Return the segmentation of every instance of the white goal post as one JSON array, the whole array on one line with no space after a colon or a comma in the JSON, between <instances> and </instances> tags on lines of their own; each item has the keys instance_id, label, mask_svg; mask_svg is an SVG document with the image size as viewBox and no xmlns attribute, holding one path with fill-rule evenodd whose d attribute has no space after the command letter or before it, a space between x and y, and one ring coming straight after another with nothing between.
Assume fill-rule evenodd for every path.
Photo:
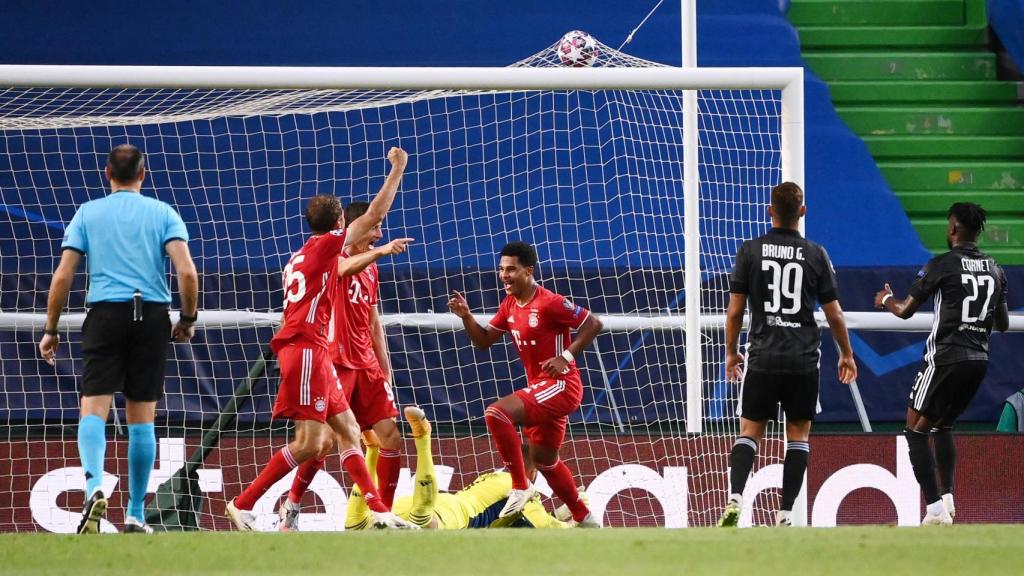
<instances>
[{"instance_id":1,"label":"white goal post","mask_svg":"<svg viewBox=\"0 0 1024 576\"><path fill-rule=\"evenodd\" d=\"M168 394L175 410L198 409L186 396L201 395L196 421L163 425L156 501L166 503L174 473L192 453L202 467L211 449L218 469L200 468L196 486L213 501L237 492L288 434L265 420L276 387L269 375L256 387L269 359L260 350L280 320L279 292L272 282L257 284L243 263L239 282L232 258L258 260L261 275L273 277L303 236L298 204L320 188L349 198L370 193L378 181L383 151L395 141L383 126L405 122L402 137L430 159L408 171L393 215L399 228L448 259L440 276L414 276L410 257L395 268L383 321L400 346L413 342L412 352L392 346L407 399L413 397L434 417L441 446L435 458L461 479L494 464L492 450L476 419L483 398L517 384L522 372L507 353L474 354L460 333L461 323L438 307L437 297L471 283L479 320L488 321L495 295L491 259L511 232L541 238L541 283L557 284L601 314L606 329L596 348L580 359L591 392L562 457L586 479L592 504L620 526L712 524L727 494L727 454L735 429L735 392L722 377L725 280L737 244L767 229L767 191L781 180L804 184L803 70L799 68L670 68L633 58L602 45L602 68L565 69L549 49L508 68L339 68L36 66L0 65L0 187L4 187L3 209L20 222L1 229L0 265L9 279L0 318L0 346L19 351L9 364L21 372L3 374L11 402L5 448L46 474L12 479L13 500L32 490L32 520L43 530L66 531L76 520L58 495L75 487L77 456L63 429L75 423L76 338L85 314L81 284L58 329L67 334L63 369L40 368L33 351L45 318L45 286L58 255L62 224L82 201L103 194L99 162L114 142L138 141L152 161L145 193L180 203L199 249L200 271L220 279L206 298L198 326L202 332L194 348L176 347L171 359L177 378L200 383L202 390ZM928 331L931 314L904 321L882 313L846 313L851 330ZM777 426L758 458L759 490L776 490L783 449ZM345 493L330 479L312 486L327 513L309 521L314 528L335 529ZM213 505L197 505L195 525L209 530L227 527ZM753 496L743 523L771 522L770 502ZM0 530L24 529L27 511L17 507L0 515ZM257 506L264 528L273 520L274 490ZM46 456L19 455L26 436L47 447ZM59 409L37 406L40 388L60 396ZM124 458L112 448L111 482L124 473ZM540 201L541 211L490 224ZM221 434L221 422L236 417L245 422ZM260 237L239 239L233 226ZM1014 316L1011 329L1024 330L1024 319ZM589 234L576 235L567 227L591 227ZM428 366L426 355L451 352ZM479 142L453 137L472 130ZM432 297L408 306L423 289ZM401 294L398 283L419 283ZM673 258L655 258L667 246ZM566 225L558 210L573 212Z\"/></svg>"},{"instance_id":2,"label":"white goal post","mask_svg":"<svg viewBox=\"0 0 1024 576\"><path fill-rule=\"evenodd\" d=\"M622 202L593 209L593 220L573 220L575 226L608 227L625 213L611 242L552 240L541 252L561 254L558 263L580 269L552 280L579 287L594 267L614 263L599 280L616 285L608 294L571 293L602 314L607 333L619 335L582 359L597 400L591 399L581 441L566 450L569 466L605 473L589 490L600 511L627 485L615 525L650 525L651 510L661 508L665 526L711 523L728 490L724 466L734 423L729 414L735 391L712 401L705 397L706 382L720 383L723 280L736 245L766 227L766 192L781 179L804 184L803 70L799 68L673 68L642 61L603 47L611 67L572 69L549 63L542 55L511 68L396 68L0 66L0 157L8 154L16 190L27 190L4 200L48 231L32 238L7 264L28 278L48 278L53 264L52 244L60 239L59 220L97 186L94 162L111 141L136 139L153 162L152 172L158 197L196 190L187 226L212 231L218 214L231 214L234 223L249 208L262 219L276 252L260 260L270 270L303 233L294 206L319 185L368 193L377 172L367 148L387 145L378 128L388 120L376 110L399 106L412 117L413 135L461 121L484 134L495 123L500 138L519 138L517 128L536 130L515 145L507 168L497 147L470 185L488 191L489 183L510 173L512 193L500 186L496 194L509 201L518 186L567 189L552 206L576 211L568 194L609 186ZM200 315L199 328L233 333L207 346L237 362L254 362L239 340L264 338L279 320L279 295L269 286L242 285L259 304L233 305L230 295L216 296ZM432 237L427 214L451 203L434 179L444 161L479 149L441 135L427 153L439 157L430 169L406 175L406 186L427 201L418 240L436 247L450 239ZM38 333L43 316L36 282L33 295L0 313L0 334L13 333L29 378L54 378L32 365L28 344ZM382 317L388 327L431 334L458 347L459 359L472 356L452 316L437 310L406 312L397 306ZM256 169L237 163L248 155L274 161L274 197L205 196L206 187L242 188ZM281 430L263 427L225 449L250 478L267 448L281 443ZM442 463L472 461L478 470L493 462L484 437L475 432L472 445L453 438L439 457ZM474 413L478 400L460 400L461 388L480 390L475 382L441 382L442 390L428 407L448 415L444 402L464 402L462 414ZM216 231L226 251L203 254L209 272L230 278L231 243L240 239ZM506 233L472 229L481 260L492 259ZM491 115L491 108L507 115L509 99L521 98L527 114L556 116L537 124ZM61 318L71 351L84 314L80 303ZM616 373L629 373L634 382L656 377L657 390L616 390ZM514 363L501 356L469 366L501 373L503 387ZM650 256L666 246L681 246L685 270ZM528 236L546 226L560 239L560 220L516 221ZM581 179L560 162L598 150ZM702 196L705 174L730 195L715 203ZM62 196L41 193L62 171L74 174L76 184L62 184ZM775 429L773 444L759 456L759 462L779 464L783 450ZM454 436L473 424L461 416L434 428ZM327 138L310 150L289 140L295 132ZM58 510L51 519L36 519L45 529L64 530L66 513ZM77 465L70 443L50 459L70 468ZM243 473L234 471L222 481L221 494L241 488ZM352 145L365 157L332 153L324 161L316 153ZM180 372L193 359L182 347L172 358ZM250 410L264 410L272 390L261 390ZM295 159L273 148L299 148L300 170L292 175ZM218 513L204 512L202 527L221 527ZM689 502L672 500L688 481L694 495ZM755 144L749 169L743 159L743 138ZM202 422L225 408L214 395ZM530 146L557 147L553 163ZM689 105L689 120L678 121L688 102L705 107L699 117ZM615 250L626 250L636 264L618 265ZM623 173L588 181L616 163ZM618 293L636 303L604 307ZM237 202L221 211L211 211L209 202ZM769 521L763 501L752 514ZM210 171L228 183L205 183ZM212 150L196 149L200 133ZM550 268L543 268L542 282L552 281ZM485 221L501 215L490 211L478 217ZM642 470L633 465L642 460L655 463ZM196 157L192 168L178 156ZM71 411L60 422L73 425ZM465 275L483 277L476 267ZM610 94L598 104L597 92ZM416 210L411 199L404 212Z\"/></svg>"},{"instance_id":3,"label":"white goal post","mask_svg":"<svg viewBox=\"0 0 1024 576\"><path fill-rule=\"evenodd\" d=\"M305 90L517 91L524 90L664 90L685 91L696 106L696 91L744 89L781 91L781 179L804 186L804 143L803 68L582 68L433 68L411 67L376 68L238 67L214 66L44 66L0 65L0 85L16 87L119 88L194 88L198 89ZM701 301L688 292L686 304L687 362L688 390L686 428L691 434L702 431L702 363L700 340L700 312L692 305ZM700 281L699 186L695 162L687 162L684 184L686 202L685 253L687 286ZM685 129L689 153L696 160L697 129ZM684 116L696 125L696 111L689 105L683 111L693 110L693 116Z\"/></svg>"}]
</instances>

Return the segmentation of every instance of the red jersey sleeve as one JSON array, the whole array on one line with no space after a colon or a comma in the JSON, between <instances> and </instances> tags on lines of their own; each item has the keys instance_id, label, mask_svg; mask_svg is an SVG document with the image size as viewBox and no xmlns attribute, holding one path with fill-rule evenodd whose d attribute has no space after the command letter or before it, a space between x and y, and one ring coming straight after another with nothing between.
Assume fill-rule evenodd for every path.
<instances>
[{"instance_id":1,"label":"red jersey sleeve","mask_svg":"<svg viewBox=\"0 0 1024 576\"><path fill-rule=\"evenodd\" d=\"M590 314L588 310L574 303L570 300L558 294L556 297L551 299L545 308L545 316L555 325L561 327L566 327L572 329L578 329Z\"/></svg>"},{"instance_id":2,"label":"red jersey sleeve","mask_svg":"<svg viewBox=\"0 0 1024 576\"><path fill-rule=\"evenodd\" d=\"M490 326L502 332L508 332L509 330L508 320L509 314L508 304L511 297L506 297L501 303L497 312L489 323Z\"/></svg>"}]
</instances>

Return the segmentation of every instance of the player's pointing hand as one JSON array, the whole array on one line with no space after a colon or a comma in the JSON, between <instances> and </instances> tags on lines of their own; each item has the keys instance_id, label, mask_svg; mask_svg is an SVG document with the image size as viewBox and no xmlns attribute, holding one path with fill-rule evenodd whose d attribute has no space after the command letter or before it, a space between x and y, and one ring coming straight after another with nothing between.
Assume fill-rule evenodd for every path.
<instances>
[{"instance_id":1,"label":"player's pointing hand","mask_svg":"<svg viewBox=\"0 0 1024 576\"><path fill-rule=\"evenodd\" d=\"M453 291L448 304L450 311L460 318L464 318L470 314L468 303L463 295L457 291Z\"/></svg>"},{"instance_id":2,"label":"player's pointing hand","mask_svg":"<svg viewBox=\"0 0 1024 576\"><path fill-rule=\"evenodd\" d=\"M382 253L386 255L393 255L400 254L406 251L408 244L414 241L414 238L399 238L392 241L382 247Z\"/></svg>"}]
</instances>

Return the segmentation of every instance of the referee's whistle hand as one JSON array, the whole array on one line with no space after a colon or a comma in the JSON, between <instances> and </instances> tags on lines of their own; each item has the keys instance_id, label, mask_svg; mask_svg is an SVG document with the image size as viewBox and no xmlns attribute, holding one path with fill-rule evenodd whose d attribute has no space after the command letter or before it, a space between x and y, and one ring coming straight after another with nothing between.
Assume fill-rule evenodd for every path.
<instances>
[{"instance_id":1,"label":"referee's whistle hand","mask_svg":"<svg viewBox=\"0 0 1024 576\"><path fill-rule=\"evenodd\" d=\"M181 343L190 341L194 334L194 325L179 322L174 325L172 332L172 341Z\"/></svg>"},{"instance_id":2,"label":"referee's whistle hand","mask_svg":"<svg viewBox=\"0 0 1024 576\"><path fill-rule=\"evenodd\" d=\"M39 349L41 356L49 365L54 366L55 364L55 353L60 341L59 336L55 335L45 334L39 342Z\"/></svg>"}]
</instances>

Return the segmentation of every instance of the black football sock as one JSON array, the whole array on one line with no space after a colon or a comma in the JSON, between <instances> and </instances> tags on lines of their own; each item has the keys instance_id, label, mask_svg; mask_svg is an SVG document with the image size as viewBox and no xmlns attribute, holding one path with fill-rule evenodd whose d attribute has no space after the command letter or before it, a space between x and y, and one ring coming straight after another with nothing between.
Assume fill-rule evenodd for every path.
<instances>
[{"instance_id":1,"label":"black football sock","mask_svg":"<svg viewBox=\"0 0 1024 576\"><path fill-rule=\"evenodd\" d=\"M791 511L802 487L809 457L809 443L805 441L788 441L783 471L783 488L781 510L786 511Z\"/></svg>"},{"instance_id":2,"label":"black football sock","mask_svg":"<svg viewBox=\"0 0 1024 576\"><path fill-rule=\"evenodd\" d=\"M934 459L929 442L929 434L908 429L904 429L904 434L908 443L909 454L915 476L924 495L926 504L932 504L940 499L937 484Z\"/></svg>"},{"instance_id":3,"label":"black football sock","mask_svg":"<svg viewBox=\"0 0 1024 576\"><path fill-rule=\"evenodd\" d=\"M742 495L756 456L758 444L754 439L740 435L737 439L731 451L730 458L730 480L731 482L730 493Z\"/></svg>"},{"instance_id":4,"label":"black football sock","mask_svg":"<svg viewBox=\"0 0 1024 576\"><path fill-rule=\"evenodd\" d=\"M954 487L954 481L956 458L956 451L952 427L941 427L933 430L932 435L935 452L935 457L939 481L939 487L942 494L952 494Z\"/></svg>"}]
</instances>

